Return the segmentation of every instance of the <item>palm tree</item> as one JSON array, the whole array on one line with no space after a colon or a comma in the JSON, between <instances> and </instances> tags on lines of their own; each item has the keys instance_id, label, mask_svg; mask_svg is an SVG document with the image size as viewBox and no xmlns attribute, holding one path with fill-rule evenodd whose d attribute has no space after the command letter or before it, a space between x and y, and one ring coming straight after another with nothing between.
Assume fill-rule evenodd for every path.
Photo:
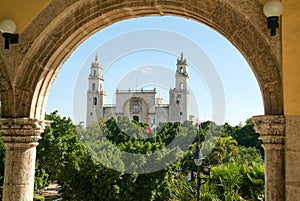
<instances>
[{"instance_id":1,"label":"palm tree","mask_svg":"<svg viewBox=\"0 0 300 201\"><path fill-rule=\"evenodd\" d=\"M214 149L213 149L208 158L210 162L210 164L220 164L228 162L232 162L237 155L238 153L237 141L230 136L225 136L227 137L220 137L217 142Z\"/></svg>"}]
</instances>

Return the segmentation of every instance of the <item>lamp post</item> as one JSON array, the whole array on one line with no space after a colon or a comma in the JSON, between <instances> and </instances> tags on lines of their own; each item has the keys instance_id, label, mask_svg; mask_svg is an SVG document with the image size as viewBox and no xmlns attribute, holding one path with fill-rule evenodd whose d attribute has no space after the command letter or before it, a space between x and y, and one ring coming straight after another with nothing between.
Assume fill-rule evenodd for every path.
<instances>
[{"instance_id":1,"label":"lamp post","mask_svg":"<svg viewBox=\"0 0 300 201\"><path fill-rule=\"evenodd\" d=\"M196 150L194 154L194 162L197 167L197 199L195 200L200 201L200 188L202 184L206 183L208 177L201 177L200 173L202 172L205 175L210 176L210 168L207 166L201 166L203 162L204 158L201 151L200 146L199 126L200 125L196 124L197 135L197 139Z\"/></svg>"}]
</instances>

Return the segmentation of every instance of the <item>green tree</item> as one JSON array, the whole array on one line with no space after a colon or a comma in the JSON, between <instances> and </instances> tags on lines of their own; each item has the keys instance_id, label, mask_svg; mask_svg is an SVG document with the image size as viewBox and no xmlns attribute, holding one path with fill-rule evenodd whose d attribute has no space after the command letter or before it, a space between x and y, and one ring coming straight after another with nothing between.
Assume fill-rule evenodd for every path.
<instances>
[{"instance_id":1,"label":"green tree","mask_svg":"<svg viewBox=\"0 0 300 201\"><path fill-rule=\"evenodd\" d=\"M70 185L75 190L80 190L73 187L71 181L74 176L75 178L83 159L89 156L89 155L83 144L80 140L76 132L76 128L73 124L70 118L60 117L56 111L46 116L46 120L52 121L51 126L46 127L45 131L42 135L42 139L39 141L39 145L37 148L37 157L36 168L35 187L40 188L44 186L53 181L58 181L66 190Z\"/></svg>"},{"instance_id":2,"label":"green tree","mask_svg":"<svg viewBox=\"0 0 300 201\"><path fill-rule=\"evenodd\" d=\"M81 125L75 126L70 119L60 117L56 111L46 116L52 122L51 126L47 127L38 148L36 171L36 187L39 188L52 181L58 181L62 186L62 195L64 200L73 200L88 201L93 200L122 201L145 200L150 201L181 200L192 200L195 196L196 182L187 182L186 176L189 171L196 171L196 167L192 160L195 147L196 126L187 121L182 124L177 122L173 123L168 122L158 125L156 137L146 134L145 129L149 125L132 121L124 117L106 119L101 117L98 122L92 124L85 128ZM228 200L256 200L263 195L264 184L263 161L259 153L255 147L240 146L235 138L242 127L232 127L228 124L221 126L217 125L213 122L203 122L199 131L200 139L204 140L203 149L208 150L215 145L204 164L209 163L212 167L212 180L215 185L210 182L201 186L201 193L203 200L211 201ZM175 141L180 142L189 138L193 142L190 147L185 147L180 143L165 153L176 158L178 153L183 158L159 171L147 174L126 174L111 169L111 165L123 168L128 165L134 168L148 168L144 155L150 154L167 147ZM137 163L124 158L122 151L133 153L141 153L141 162ZM151 161L159 163L163 161L164 153L156 161ZM117 151L113 151L112 147L117 147Z\"/></svg>"},{"instance_id":3,"label":"green tree","mask_svg":"<svg viewBox=\"0 0 300 201\"><path fill-rule=\"evenodd\" d=\"M237 129L235 137L234 137L237 141L239 145L247 147L254 147L258 150L259 150L262 156L264 156L264 151L262 147L262 142L263 141L259 140L259 134L255 132L254 128L254 124L250 119L246 121L246 125L238 129Z\"/></svg>"},{"instance_id":4,"label":"green tree","mask_svg":"<svg viewBox=\"0 0 300 201\"><path fill-rule=\"evenodd\" d=\"M234 158L237 156L238 152L237 141L235 140L230 136L219 137L215 147L209 155L208 158L210 164L214 165L221 164L229 162L233 162Z\"/></svg>"}]
</instances>

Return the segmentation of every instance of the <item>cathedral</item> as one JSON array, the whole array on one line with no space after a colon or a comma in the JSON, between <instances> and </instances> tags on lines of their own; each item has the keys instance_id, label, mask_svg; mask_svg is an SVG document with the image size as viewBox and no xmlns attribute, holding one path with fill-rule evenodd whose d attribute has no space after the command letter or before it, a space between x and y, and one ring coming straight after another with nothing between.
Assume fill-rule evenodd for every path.
<instances>
[{"instance_id":1,"label":"cathedral","mask_svg":"<svg viewBox=\"0 0 300 201\"><path fill-rule=\"evenodd\" d=\"M106 118L122 116L127 116L132 120L140 122L150 123L154 121L158 124L160 122L183 122L187 120L192 120L193 116L189 114L189 107L188 64L182 52L181 55L177 60L175 76L175 88L170 89L169 94L169 104L163 104L161 98L156 97L156 87L152 90L126 90L116 89L116 105L106 104L106 93L104 90L104 85L103 68L98 59L98 56L95 57L95 61L91 64L89 77L88 80L87 103L86 126L92 122L96 122L98 117L104 117Z\"/></svg>"}]
</instances>

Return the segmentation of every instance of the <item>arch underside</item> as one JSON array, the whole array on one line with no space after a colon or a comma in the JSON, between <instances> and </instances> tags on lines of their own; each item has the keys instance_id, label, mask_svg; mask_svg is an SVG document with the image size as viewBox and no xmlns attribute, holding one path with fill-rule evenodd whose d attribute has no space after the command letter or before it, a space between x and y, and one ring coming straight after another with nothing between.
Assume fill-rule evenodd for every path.
<instances>
[{"instance_id":1,"label":"arch underside","mask_svg":"<svg viewBox=\"0 0 300 201\"><path fill-rule=\"evenodd\" d=\"M94 0L68 1L52 0L24 31L21 35L19 47L25 59L20 62L14 79L6 78L15 84L15 90L25 90L21 104L16 104L13 111L9 106L3 105L5 116L26 116L39 119L43 119L48 96L53 82L63 63L79 44L96 32L116 22L126 19L147 16L162 16L166 15L177 16L192 19L207 25L223 34L228 40L238 48L248 62L257 78L263 97L265 114L283 114L282 70L281 61L281 45L279 36L271 38L266 27L266 20L262 13L262 4L257 0L250 0L246 1L234 0L230 2L217 0L163 0L138 0L128 1ZM0 59L1 69L5 67ZM9 95L15 98L15 93ZM7 93L5 89L1 94Z\"/></svg>"}]
</instances>

